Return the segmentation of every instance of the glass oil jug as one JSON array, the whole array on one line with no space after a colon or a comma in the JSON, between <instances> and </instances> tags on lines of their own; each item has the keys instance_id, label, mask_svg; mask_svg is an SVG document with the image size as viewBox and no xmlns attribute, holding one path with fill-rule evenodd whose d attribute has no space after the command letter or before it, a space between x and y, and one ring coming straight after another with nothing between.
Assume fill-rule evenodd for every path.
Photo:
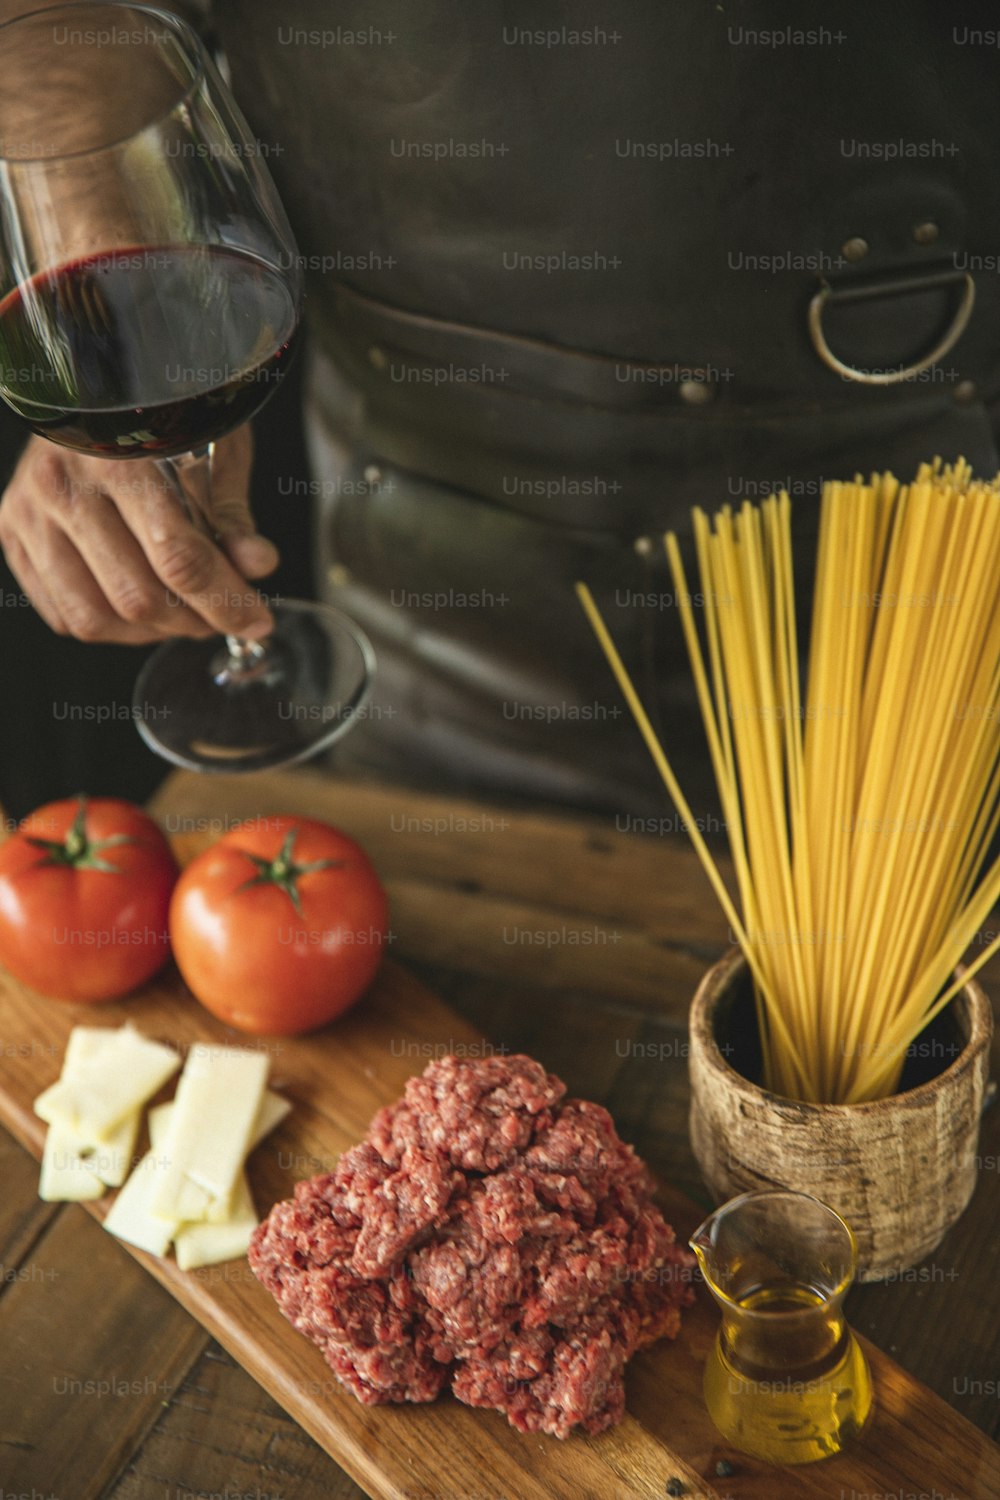
<instances>
[{"instance_id":1,"label":"glass oil jug","mask_svg":"<svg viewBox=\"0 0 1000 1500\"><path fill-rule=\"evenodd\" d=\"M854 1276L857 1248L850 1228L832 1209L806 1193L779 1190L748 1193L729 1201L707 1218L690 1240L709 1288L722 1310L722 1324L705 1369L705 1397L710 1414L722 1434L739 1449L776 1464L803 1464L836 1454L861 1430L872 1406L871 1377L865 1358L843 1316L842 1304Z\"/></svg>"}]
</instances>

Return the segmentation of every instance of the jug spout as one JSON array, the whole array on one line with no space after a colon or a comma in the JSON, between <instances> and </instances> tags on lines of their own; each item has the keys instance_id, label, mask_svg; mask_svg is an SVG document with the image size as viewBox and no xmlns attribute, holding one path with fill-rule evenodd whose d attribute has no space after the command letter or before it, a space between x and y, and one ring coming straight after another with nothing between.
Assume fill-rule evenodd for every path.
<instances>
[{"instance_id":1,"label":"jug spout","mask_svg":"<svg viewBox=\"0 0 1000 1500\"><path fill-rule=\"evenodd\" d=\"M728 1252L728 1238L727 1229L731 1204L724 1204L708 1215L692 1234L688 1242L696 1257L698 1266L707 1288L725 1315L731 1302L730 1287L731 1278L727 1264Z\"/></svg>"},{"instance_id":2,"label":"jug spout","mask_svg":"<svg viewBox=\"0 0 1000 1500\"><path fill-rule=\"evenodd\" d=\"M707 1280L711 1280L711 1269L714 1247L714 1236L720 1213L716 1210L705 1219L692 1234L688 1242L697 1259L700 1270Z\"/></svg>"}]
</instances>

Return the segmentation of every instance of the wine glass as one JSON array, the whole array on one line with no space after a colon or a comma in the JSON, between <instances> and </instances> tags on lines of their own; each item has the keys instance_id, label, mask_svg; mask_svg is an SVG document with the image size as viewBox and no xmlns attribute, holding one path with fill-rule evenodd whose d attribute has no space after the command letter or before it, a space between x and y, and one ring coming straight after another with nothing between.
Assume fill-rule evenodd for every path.
<instances>
[{"instance_id":1,"label":"wine glass","mask_svg":"<svg viewBox=\"0 0 1000 1500\"><path fill-rule=\"evenodd\" d=\"M197 34L176 16L146 5L76 4L53 5L7 22L0 30L0 393L32 430L65 447L104 457L154 460L198 529L209 531L212 447L215 440L249 418L268 398L287 369L298 342L302 294L301 259L261 151ZM324 748L351 726L371 687L375 657L366 635L341 612L312 602L270 603L275 629L264 641L174 638L147 658L136 685L133 713L144 739L171 762L200 771L256 770L302 760Z\"/></svg>"}]
</instances>

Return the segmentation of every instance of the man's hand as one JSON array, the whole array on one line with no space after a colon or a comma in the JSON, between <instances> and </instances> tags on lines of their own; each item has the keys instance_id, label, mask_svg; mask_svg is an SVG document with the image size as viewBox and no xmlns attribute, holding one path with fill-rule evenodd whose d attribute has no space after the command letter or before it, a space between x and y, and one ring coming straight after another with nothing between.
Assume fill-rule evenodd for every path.
<instances>
[{"instance_id":1,"label":"man's hand","mask_svg":"<svg viewBox=\"0 0 1000 1500\"><path fill-rule=\"evenodd\" d=\"M253 440L247 424L215 445L211 526L218 539L217 544L192 526L180 501L151 461L94 459L32 436L0 504L0 542L12 572L40 614L55 632L85 641L144 644L172 636L203 637L219 631L252 638L268 633L272 616L247 580L267 576L279 562L275 547L255 531L247 497Z\"/></svg>"}]
</instances>

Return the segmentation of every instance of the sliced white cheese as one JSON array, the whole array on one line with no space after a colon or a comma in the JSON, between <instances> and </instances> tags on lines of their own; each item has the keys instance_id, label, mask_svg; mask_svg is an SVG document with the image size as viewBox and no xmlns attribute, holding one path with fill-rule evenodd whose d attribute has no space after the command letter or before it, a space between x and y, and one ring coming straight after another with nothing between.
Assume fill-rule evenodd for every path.
<instances>
[{"instance_id":1,"label":"sliced white cheese","mask_svg":"<svg viewBox=\"0 0 1000 1500\"><path fill-rule=\"evenodd\" d=\"M117 1028L103 1028L78 1026L72 1029L68 1039L59 1082L64 1081L79 1070L80 1066L93 1061L95 1057L112 1044ZM42 1119L47 1119L46 1101L52 1091L48 1089L34 1101L33 1108Z\"/></svg>"},{"instance_id":2,"label":"sliced white cheese","mask_svg":"<svg viewBox=\"0 0 1000 1500\"><path fill-rule=\"evenodd\" d=\"M151 1148L154 1152L160 1150L163 1144L166 1127L173 1107L173 1101L166 1101L150 1108L147 1113L147 1123Z\"/></svg>"},{"instance_id":3,"label":"sliced white cheese","mask_svg":"<svg viewBox=\"0 0 1000 1500\"><path fill-rule=\"evenodd\" d=\"M155 1150L151 1150L140 1161L120 1190L104 1221L104 1227L118 1238L157 1255L165 1255L179 1225L155 1215L150 1211L150 1201L159 1187L165 1171L165 1160Z\"/></svg>"},{"instance_id":4,"label":"sliced white cheese","mask_svg":"<svg viewBox=\"0 0 1000 1500\"><path fill-rule=\"evenodd\" d=\"M117 1186L122 1183L130 1168L141 1116L141 1111L137 1109L127 1114L102 1142L84 1123L79 1130L71 1132L64 1126L49 1127L58 1129L59 1156L74 1155L79 1158L79 1166L108 1186ZM97 1056L113 1044L117 1028L76 1026L71 1032L67 1042L61 1078L65 1079L74 1074L79 1067ZM52 1141L52 1156L56 1154L56 1141ZM47 1186L53 1186L50 1178Z\"/></svg>"},{"instance_id":5,"label":"sliced white cheese","mask_svg":"<svg viewBox=\"0 0 1000 1500\"><path fill-rule=\"evenodd\" d=\"M74 1137L57 1126L49 1126L42 1157L39 1193L41 1199L48 1202L68 1201L75 1202L97 1199L105 1193L105 1184L87 1165L79 1153L78 1144Z\"/></svg>"},{"instance_id":6,"label":"sliced white cheese","mask_svg":"<svg viewBox=\"0 0 1000 1500\"><path fill-rule=\"evenodd\" d=\"M84 1121L78 1130L57 1122L49 1127L43 1158L39 1194L46 1201L81 1201L101 1196L104 1186L118 1186L130 1169L141 1113L136 1109L125 1116L102 1142ZM112 1055L118 1028L77 1026L72 1030L67 1042L61 1079L70 1079L101 1056Z\"/></svg>"},{"instance_id":7,"label":"sliced white cheese","mask_svg":"<svg viewBox=\"0 0 1000 1500\"><path fill-rule=\"evenodd\" d=\"M285 1119L292 1109L292 1102L285 1097L271 1090L265 1090L253 1128L247 1154L257 1147L265 1137ZM158 1151L164 1144L166 1128L174 1105L174 1100L168 1100L149 1109L147 1116L151 1147Z\"/></svg>"},{"instance_id":8,"label":"sliced white cheese","mask_svg":"<svg viewBox=\"0 0 1000 1500\"><path fill-rule=\"evenodd\" d=\"M63 1063L62 1076L64 1076L76 1066L91 1059L107 1047L113 1045L116 1034L122 1028L108 1027L75 1026L68 1037Z\"/></svg>"},{"instance_id":9,"label":"sliced white cheese","mask_svg":"<svg viewBox=\"0 0 1000 1500\"><path fill-rule=\"evenodd\" d=\"M87 1162L108 1187L117 1187L123 1183L131 1168L141 1119L141 1110L137 1110L119 1123L109 1135L106 1143L85 1141L88 1150Z\"/></svg>"},{"instance_id":10,"label":"sliced white cheese","mask_svg":"<svg viewBox=\"0 0 1000 1500\"><path fill-rule=\"evenodd\" d=\"M236 1184L228 1198L216 1198L198 1185L190 1181L184 1184L177 1206L177 1213L186 1221L224 1222L231 1217L234 1205L233 1201L242 1179L238 1176ZM290 1100L268 1089L261 1100L248 1149L248 1154L279 1124L286 1118L292 1107ZM173 1108L173 1101L168 1101L150 1109L147 1116L151 1148L155 1151L161 1151L164 1145L166 1128Z\"/></svg>"},{"instance_id":11,"label":"sliced white cheese","mask_svg":"<svg viewBox=\"0 0 1000 1500\"><path fill-rule=\"evenodd\" d=\"M246 1254L252 1232L259 1222L245 1176L241 1174L234 1187L230 1207L230 1217L224 1222L217 1223L201 1222L181 1225L174 1237L175 1253L180 1270L188 1270L241 1257Z\"/></svg>"},{"instance_id":12,"label":"sliced white cheese","mask_svg":"<svg viewBox=\"0 0 1000 1500\"><path fill-rule=\"evenodd\" d=\"M167 1235L173 1237L179 1268L186 1270L245 1256L253 1229L259 1222L245 1174L240 1172L228 1200L215 1199L191 1182L186 1187L201 1193L207 1221L176 1223L148 1213L149 1195L136 1195L138 1206L128 1211L127 1233L121 1236L161 1254L165 1252ZM290 1101L268 1090L261 1101L248 1150L252 1149L290 1112ZM151 1108L147 1116L151 1147L150 1157L163 1161L164 1144L174 1104L170 1101ZM114 1233L119 1220L117 1215L114 1222L105 1223Z\"/></svg>"},{"instance_id":13,"label":"sliced white cheese","mask_svg":"<svg viewBox=\"0 0 1000 1500\"><path fill-rule=\"evenodd\" d=\"M201 1046L192 1048L173 1101L149 1109L148 1118L151 1148L122 1187L106 1219L105 1227L119 1238L161 1256L174 1241L179 1267L185 1271L245 1256L258 1219L246 1177L241 1169L247 1154L288 1114L291 1104L265 1087L267 1064L264 1055L238 1049ZM73 1047L73 1070L108 1045L105 1041L84 1037ZM214 1191L205 1183L220 1184L230 1180L227 1191Z\"/></svg>"},{"instance_id":14,"label":"sliced white cheese","mask_svg":"<svg viewBox=\"0 0 1000 1500\"><path fill-rule=\"evenodd\" d=\"M234 1223L217 1224L199 1223L183 1227L175 1239L175 1252L179 1268L184 1271L245 1257L257 1220L250 1223Z\"/></svg>"},{"instance_id":15,"label":"sliced white cheese","mask_svg":"<svg viewBox=\"0 0 1000 1500\"><path fill-rule=\"evenodd\" d=\"M121 1121L103 1142L86 1133L72 1136L76 1150L89 1170L95 1174L106 1186L119 1186L125 1179L131 1167L142 1112L136 1110ZM50 1131L61 1127L50 1127Z\"/></svg>"},{"instance_id":16,"label":"sliced white cheese","mask_svg":"<svg viewBox=\"0 0 1000 1500\"><path fill-rule=\"evenodd\" d=\"M180 1058L174 1050L143 1036L130 1025L111 1032L112 1040L95 1046L78 1041L71 1067L35 1100L34 1111L51 1125L58 1124L77 1134L107 1142L118 1124L147 1101L180 1066Z\"/></svg>"},{"instance_id":17,"label":"sliced white cheese","mask_svg":"<svg viewBox=\"0 0 1000 1500\"><path fill-rule=\"evenodd\" d=\"M174 1211L160 1216L168 1220L178 1222L190 1219L196 1220L205 1217L208 1209L215 1201L207 1191L186 1178L179 1189ZM149 1110L147 1117L151 1149L166 1157L164 1149L170 1117L174 1107L174 1101L167 1101Z\"/></svg>"},{"instance_id":18,"label":"sliced white cheese","mask_svg":"<svg viewBox=\"0 0 1000 1500\"><path fill-rule=\"evenodd\" d=\"M167 1165L149 1205L154 1213L176 1220L189 1213L196 1198L186 1186L193 1183L214 1198L228 1200L249 1149L266 1084L268 1060L263 1052L198 1044L190 1050L178 1087L161 1146Z\"/></svg>"}]
</instances>

